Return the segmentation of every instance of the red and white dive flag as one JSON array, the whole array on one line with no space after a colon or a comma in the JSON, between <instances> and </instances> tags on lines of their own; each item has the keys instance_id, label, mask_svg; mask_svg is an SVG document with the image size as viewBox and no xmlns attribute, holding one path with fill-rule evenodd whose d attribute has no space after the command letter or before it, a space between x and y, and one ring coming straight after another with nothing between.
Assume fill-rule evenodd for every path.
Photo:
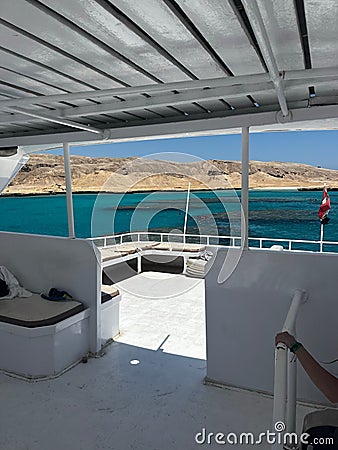
<instances>
[{"instance_id":1,"label":"red and white dive flag","mask_svg":"<svg viewBox=\"0 0 338 450\"><path fill-rule=\"evenodd\" d=\"M327 217L330 210L330 198L328 194L326 186L324 186L323 191L323 193L321 205L319 208L318 215L319 218L322 223L327 223L329 219Z\"/></svg>"}]
</instances>

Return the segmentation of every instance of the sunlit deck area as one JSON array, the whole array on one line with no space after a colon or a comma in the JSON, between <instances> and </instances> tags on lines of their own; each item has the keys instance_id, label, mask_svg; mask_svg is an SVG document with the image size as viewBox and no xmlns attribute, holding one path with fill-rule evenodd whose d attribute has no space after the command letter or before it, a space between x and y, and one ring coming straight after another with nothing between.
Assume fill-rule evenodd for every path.
<instances>
[{"instance_id":1,"label":"sunlit deck area","mask_svg":"<svg viewBox=\"0 0 338 450\"><path fill-rule=\"evenodd\" d=\"M1 448L8 450L79 449L83 450L104 449L164 450L168 449L219 448L219 445L197 445L194 436L204 428L209 432L218 433L262 432L271 428L272 399L267 396L234 388L218 388L203 383L206 372L204 306L204 281L178 275L149 272L137 275L118 284L123 297L121 304L121 336L105 349L105 353L101 358L89 359L88 364L81 364L57 378L48 381L30 382L0 374L0 384L2 403L7 408L1 408ZM298 427L309 408L298 406ZM259 448L268 448L267 444Z\"/></svg>"},{"instance_id":2,"label":"sunlit deck area","mask_svg":"<svg viewBox=\"0 0 338 450\"><path fill-rule=\"evenodd\" d=\"M144 272L117 284L123 298L120 313L120 327L121 333L117 342L157 351L193 358L206 360L205 334L204 280L189 278L180 274L176 274L152 272Z\"/></svg>"}]
</instances>

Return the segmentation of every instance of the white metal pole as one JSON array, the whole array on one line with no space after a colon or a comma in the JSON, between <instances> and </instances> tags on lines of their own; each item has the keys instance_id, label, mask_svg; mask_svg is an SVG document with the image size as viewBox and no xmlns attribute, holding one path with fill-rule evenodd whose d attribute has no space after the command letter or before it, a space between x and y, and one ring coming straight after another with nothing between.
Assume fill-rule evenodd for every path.
<instances>
[{"instance_id":1,"label":"white metal pole","mask_svg":"<svg viewBox=\"0 0 338 450\"><path fill-rule=\"evenodd\" d=\"M288 386L287 403L286 418L287 416L286 430L291 433L296 431L296 411L297 389L297 359L293 358L289 363L288 370Z\"/></svg>"},{"instance_id":2,"label":"white metal pole","mask_svg":"<svg viewBox=\"0 0 338 450\"><path fill-rule=\"evenodd\" d=\"M323 245L324 231L324 227L323 223L321 223L320 236L320 252L324 251L323 250Z\"/></svg>"},{"instance_id":3,"label":"white metal pole","mask_svg":"<svg viewBox=\"0 0 338 450\"><path fill-rule=\"evenodd\" d=\"M304 291L298 289L296 290L295 290L293 298L283 327L283 332L285 331L292 334L294 331L296 318L297 316L298 310L302 300L305 293Z\"/></svg>"},{"instance_id":4,"label":"white metal pole","mask_svg":"<svg viewBox=\"0 0 338 450\"><path fill-rule=\"evenodd\" d=\"M248 204L249 174L249 127L242 127L242 165L241 188L241 206L242 210L241 221L241 233L242 247L247 250L248 246Z\"/></svg>"},{"instance_id":5,"label":"white metal pole","mask_svg":"<svg viewBox=\"0 0 338 450\"><path fill-rule=\"evenodd\" d=\"M67 204L68 226L68 232L69 238L75 238L74 214L73 209L72 188L72 184L70 164L70 156L69 143L63 143L64 164L66 184L66 194Z\"/></svg>"},{"instance_id":6,"label":"white metal pole","mask_svg":"<svg viewBox=\"0 0 338 450\"><path fill-rule=\"evenodd\" d=\"M323 246L324 232L324 225L321 221L320 237L320 252L324 251L323 250ZM323 190L324 190L326 186L326 182L324 182Z\"/></svg>"},{"instance_id":7,"label":"white metal pole","mask_svg":"<svg viewBox=\"0 0 338 450\"><path fill-rule=\"evenodd\" d=\"M272 431L275 431L277 426L275 425L281 423L285 424L286 410L287 381L287 362L288 354L287 347L281 343L276 346L275 352L275 366L274 389L273 416ZM271 447L274 449L280 449L284 446L276 443Z\"/></svg>"},{"instance_id":8,"label":"white metal pole","mask_svg":"<svg viewBox=\"0 0 338 450\"><path fill-rule=\"evenodd\" d=\"M277 423L282 422L285 424L286 420L286 404L288 380L288 348L284 343L280 343L276 346L275 353L275 367L274 390L273 415L273 429ZM286 331L293 334L295 327L295 323L299 307L303 298L304 291L296 290L293 297L282 331ZM289 398L290 404L294 409L294 414L295 416L296 396L296 390L291 394L295 397ZM277 443L272 446L273 449L279 449L283 448L283 445ZM292 383L296 380L292 379ZM294 377L295 373L291 375Z\"/></svg>"},{"instance_id":9,"label":"white metal pole","mask_svg":"<svg viewBox=\"0 0 338 450\"><path fill-rule=\"evenodd\" d=\"M187 227L188 213L189 206L190 192L190 187L191 185L189 181L188 188L186 202L185 213L184 226L183 233L185 237Z\"/></svg>"}]
</instances>

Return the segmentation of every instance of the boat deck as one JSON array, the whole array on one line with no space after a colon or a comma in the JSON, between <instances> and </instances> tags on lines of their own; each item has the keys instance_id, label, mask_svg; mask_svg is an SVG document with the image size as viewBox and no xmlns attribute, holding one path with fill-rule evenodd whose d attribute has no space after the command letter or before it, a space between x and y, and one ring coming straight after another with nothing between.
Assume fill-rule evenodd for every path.
<instances>
[{"instance_id":1,"label":"boat deck","mask_svg":"<svg viewBox=\"0 0 338 450\"><path fill-rule=\"evenodd\" d=\"M260 394L232 388L221 389L203 384L205 373L204 281L177 275L148 272L118 283L123 296L121 304L121 335L118 340L106 348L104 356L78 365L58 378L45 381L29 382L0 373L0 392L1 398L0 419L1 427L0 450L92 450L96 449L137 450L187 450L197 448L219 448L219 444L201 445L195 444L195 435L204 428L209 432L218 433L263 432L271 427L272 399ZM298 405L298 427L309 408ZM258 447L264 449L269 445L263 444Z\"/></svg>"}]
</instances>

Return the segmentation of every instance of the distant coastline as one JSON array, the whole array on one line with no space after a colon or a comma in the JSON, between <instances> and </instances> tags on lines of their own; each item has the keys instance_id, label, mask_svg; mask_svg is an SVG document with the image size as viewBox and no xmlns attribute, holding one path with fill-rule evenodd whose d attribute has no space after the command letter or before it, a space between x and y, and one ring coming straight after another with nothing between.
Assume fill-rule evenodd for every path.
<instances>
[{"instance_id":1,"label":"distant coastline","mask_svg":"<svg viewBox=\"0 0 338 450\"><path fill-rule=\"evenodd\" d=\"M166 193L185 192L181 190L167 189L163 189L161 190L146 190L124 191L72 191L73 195L79 195L114 194L146 194L160 192ZM311 191L315 192L322 191L323 187L267 187L265 188L249 188L249 191ZM46 192L18 193L20 192L12 193L5 193L1 194L1 197L44 197L62 195L66 195L66 191L59 191L55 192ZM191 189L191 192L195 192L210 191L211 189L204 188L206 189ZM219 188L215 189L212 189L212 191L221 191L232 190L231 188ZM331 191L338 191L338 187L328 189ZM233 189L239 192L240 188Z\"/></svg>"},{"instance_id":2,"label":"distant coastline","mask_svg":"<svg viewBox=\"0 0 338 450\"><path fill-rule=\"evenodd\" d=\"M216 160L188 162L180 162L157 160L151 160L140 158L93 158L78 156L71 156L72 181L74 194L94 194L105 193L110 194L166 192L177 192L186 191L190 182L192 191L199 191L241 189L241 163L237 161ZM296 163L250 161L249 183L250 190L281 190L316 191L321 190L325 181L329 190L338 190L338 171ZM65 193L65 177L62 157L48 154L33 154L30 159L5 190L2 195L7 197L34 196L51 196Z\"/></svg>"}]
</instances>

